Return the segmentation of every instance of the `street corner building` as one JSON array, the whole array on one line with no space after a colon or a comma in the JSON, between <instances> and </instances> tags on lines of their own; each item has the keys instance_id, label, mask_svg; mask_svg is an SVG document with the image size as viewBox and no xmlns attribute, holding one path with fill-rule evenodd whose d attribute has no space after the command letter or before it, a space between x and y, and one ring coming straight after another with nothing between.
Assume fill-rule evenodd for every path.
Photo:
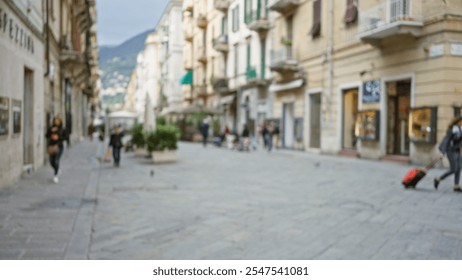
<instances>
[{"instance_id":1,"label":"street corner building","mask_svg":"<svg viewBox=\"0 0 462 280\"><path fill-rule=\"evenodd\" d=\"M343 155L374 159L385 159L426 164L437 155L436 143L442 139L447 125L454 116L460 115L462 103L461 67L462 53L462 1L373 0L184 0L183 5L183 19L184 39L183 61L184 75L182 79L184 106L195 104L216 108L221 112L220 125L240 131L245 124L253 135L258 136L258 126L271 120L280 130L278 148Z\"/></svg>"},{"instance_id":2,"label":"street corner building","mask_svg":"<svg viewBox=\"0 0 462 280\"><path fill-rule=\"evenodd\" d=\"M31 172L41 166L47 160L45 132L54 116L58 115L63 118L66 128L70 133L71 142L80 140L86 131L85 127L97 110L99 86L98 54L96 32L96 14L95 1L82 0L76 1L61 1L47 0L37 1L15 0L0 0L0 155L0 187L7 185L16 179L24 172Z\"/></svg>"},{"instance_id":3,"label":"street corner building","mask_svg":"<svg viewBox=\"0 0 462 280\"><path fill-rule=\"evenodd\" d=\"M270 108L268 114L281 129L280 148L354 156L373 159L386 159L418 163L428 163L439 154L435 145L443 138L448 124L453 117L460 115L462 102L462 20L462 1L372 0L267 0L247 0L240 3L243 11L228 13L235 18L241 16L249 29L260 35L261 55L255 55L251 47L244 52L247 57L247 69L252 69L252 57L257 56L262 82L266 63L272 74L272 81L268 88L268 95L254 94L259 97L265 97ZM269 57L265 58L265 35L268 39ZM271 27L269 33L265 28L268 19ZM240 109L246 104L240 100ZM245 37L252 44L251 37Z\"/></svg>"}]
</instances>

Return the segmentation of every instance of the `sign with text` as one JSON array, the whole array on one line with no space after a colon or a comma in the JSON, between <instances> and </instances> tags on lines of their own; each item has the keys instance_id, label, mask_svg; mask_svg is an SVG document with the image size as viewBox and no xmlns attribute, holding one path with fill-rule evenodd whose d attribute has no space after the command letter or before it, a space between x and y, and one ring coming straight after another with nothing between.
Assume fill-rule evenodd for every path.
<instances>
[{"instance_id":1,"label":"sign with text","mask_svg":"<svg viewBox=\"0 0 462 280\"><path fill-rule=\"evenodd\" d=\"M0 136L4 135L8 135L9 114L9 99L4 97L0 97Z\"/></svg>"},{"instance_id":2,"label":"sign with text","mask_svg":"<svg viewBox=\"0 0 462 280\"><path fill-rule=\"evenodd\" d=\"M381 84L380 80L370 80L372 81L367 81L363 83L363 91L362 102L366 104L371 103L375 103L380 102L381 88Z\"/></svg>"}]
</instances>

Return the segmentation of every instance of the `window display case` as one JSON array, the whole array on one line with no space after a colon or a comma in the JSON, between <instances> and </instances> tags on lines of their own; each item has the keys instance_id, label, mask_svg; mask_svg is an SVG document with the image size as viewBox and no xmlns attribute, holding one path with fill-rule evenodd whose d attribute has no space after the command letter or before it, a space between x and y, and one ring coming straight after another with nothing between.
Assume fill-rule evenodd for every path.
<instances>
[{"instance_id":1,"label":"window display case","mask_svg":"<svg viewBox=\"0 0 462 280\"><path fill-rule=\"evenodd\" d=\"M412 142L417 143L421 143L436 144L436 135L437 129L436 125L437 109L436 107L420 107L418 108L412 108L410 112L409 125L409 137Z\"/></svg>"},{"instance_id":2,"label":"window display case","mask_svg":"<svg viewBox=\"0 0 462 280\"><path fill-rule=\"evenodd\" d=\"M461 117L462 115L462 107L454 107L454 116L457 117Z\"/></svg>"},{"instance_id":3,"label":"window display case","mask_svg":"<svg viewBox=\"0 0 462 280\"><path fill-rule=\"evenodd\" d=\"M357 115L355 126L355 137L364 141L378 141L379 139L380 126L379 117L379 110L368 110L366 111L359 111Z\"/></svg>"},{"instance_id":4,"label":"window display case","mask_svg":"<svg viewBox=\"0 0 462 280\"><path fill-rule=\"evenodd\" d=\"M301 142L303 141L303 118L296 118L294 124L294 134L296 141Z\"/></svg>"},{"instance_id":5,"label":"window display case","mask_svg":"<svg viewBox=\"0 0 462 280\"><path fill-rule=\"evenodd\" d=\"M0 97L0 136L8 135L9 127L9 99L4 97Z\"/></svg>"}]
</instances>

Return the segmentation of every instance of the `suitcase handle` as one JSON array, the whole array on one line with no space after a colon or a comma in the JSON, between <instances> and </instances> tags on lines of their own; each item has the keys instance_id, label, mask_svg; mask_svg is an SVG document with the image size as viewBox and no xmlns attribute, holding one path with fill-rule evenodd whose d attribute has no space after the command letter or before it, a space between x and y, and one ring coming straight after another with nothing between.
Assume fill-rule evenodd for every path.
<instances>
[{"instance_id":1,"label":"suitcase handle","mask_svg":"<svg viewBox=\"0 0 462 280\"><path fill-rule=\"evenodd\" d=\"M425 167L426 171L430 170L431 169L445 157L443 156L441 156L437 159L433 160L430 164Z\"/></svg>"}]
</instances>

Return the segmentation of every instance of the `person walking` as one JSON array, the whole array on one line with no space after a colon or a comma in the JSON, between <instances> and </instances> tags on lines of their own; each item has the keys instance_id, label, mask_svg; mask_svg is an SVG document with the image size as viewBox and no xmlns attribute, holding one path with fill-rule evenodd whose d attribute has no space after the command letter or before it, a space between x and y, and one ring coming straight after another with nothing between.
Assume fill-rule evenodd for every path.
<instances>
[{"instance_id":1,"label":"person walking","mask_svg":"<svg viewBox=\"0 0 462 280\"><path fill-rule=\"evenodd\" d=\"M279 127L278 125L274 125L274 129L273 133L274 137L274 146L277 150L279 146L280 132Z\"/></svg>"},{"instance_id":2,"label":"person walking","mask_svg":"<svg viewBox=\"0 0 462 280\"><path fill-rule=\"evenodd\" d=\"M51 126L47 131L46 135L47 143L47 151L49 155L49 160L54 172L53 182L58 184L59 180L58 175L59 175L60 163L60 159L63 153L64 149L64 141L67 141L67 135L65 130L63 127L63 120L57 116L53 118Z\"/></svg>"},{"instance_id":3,"label":"person walking","mask_svg":"<svg viewBox=\"0 0 462 280\"><path fill-rule=\"evenodd\" d=\"M120 161L121 157L120 152L123 146L122 139L124 135L122 132L121 127L120 125L117 125L114 130L114 134L111 134L109 145L112 149L113 158L115 167L119 167L120 165Z\"/></svg>"},{"instance_id":4,"label":"person walking","mask_svg":"<svg viewBox=\"0 0 462 280\"><path fill-rule=\"evenodd\" d=\"M209 120L210 119L206 118L202 121L202 123L200 127L200 133L202 134L203 146L206 147L207 141L209 130Z\"/></svg>"},{"instance_id":5,"label":"person walking","mask_svg":"<svg viewBox=\"0 0 462 280\"><path fill-rule=\"evenodd\" d=\"M435 189L437 189L441 181L454 173L454 185L453 190L457 192L462 191L460 184L461 162L460 147L462 144L462 117L458 117L452 121L448 127L446 135L439 147L439 150L444 154L445 154L449 161L450 169L441 176L434 179L434 185Z\"/></svg>"},{"instance_id":6,"label":"person walking","mask_svg":"<svg viewBox=\"0 0 462 280\"><path fill-rule=\"evenodd\" d=\"M249 147L250 145L250 132L246 123L243 127L241 143L241 150L246 151L250 151Z\"/></svg>"},{"instance_id":7,"label":"person walking","mask_svg":"<svg viewBox=\"0 0 462 280\"><path fill-rule=\"evenodd\" d=\"M268 152L271 152L273 143L273 137L274 129L274 125L272 121L270 121L267 126L266 131L267 129L266 138Z\"/></svg>"}]
</instances>

